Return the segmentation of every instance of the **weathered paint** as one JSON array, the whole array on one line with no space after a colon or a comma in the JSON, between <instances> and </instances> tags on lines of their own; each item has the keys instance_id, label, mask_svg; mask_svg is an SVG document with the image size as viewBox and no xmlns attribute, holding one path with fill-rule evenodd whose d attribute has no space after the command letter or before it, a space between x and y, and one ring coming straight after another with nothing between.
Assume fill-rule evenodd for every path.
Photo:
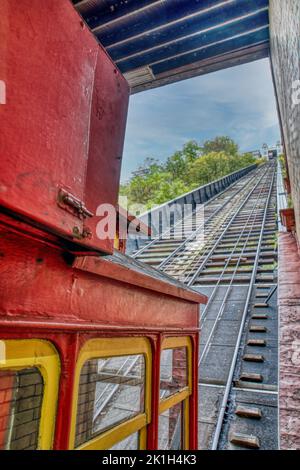
<instances>
[{"instance_id":1,"label":"weathered paint","mask_svg":"<svg viewBox=\"0 0 300 470\"><path fill-rule=\"evenodd\" d=\"M92 31L115 61L130 83L133 93L158 86L230 66L268 56L269 50L269 20L268 16L269 0L152 0L101 2L80 2L73 0L75 7L81 14ZM263 28L264 34L259 34L259 28ZM217 43L220 47L214 47ZM216 61L213 65L210 61Z\"/></svg>"},{"instance_id":2,"label":"weathered paint","mask_svg":"<svg viewBox=\"0 0 300 470\"><path fill-rule=\"evenodd\" d=\"M0 204L40 225L89 247L97 248L107 252L113 252L113 239L99 240L94 230L100 217L87 217L86 222L58 203L60 189L65 190L94 214L101 203L116 204L117 198L129 92L127 83L105 52L97 42L74 9L69 1L55 0L44 2L42 7L38 0L24 0L21 9L18 0L2 0L0 7L0 77L7 85L7 104L0 107L1 121L1 151L2 165L0 179ZM85 227L92 233L89 237L82 238Z\"/></svg>"},{"instance_id":3,"label":"weathered paint","mask_svg":"<svg viewBox=\"0 0 300 470\"><path fill-rule=\"evenodd\" d=\"M86 181L85 196L86 205L96 215L99 204L110 204L117 207L121 166L129 95L128 84L114 64L110 61L101 48L99 48L93 88L93 98L90 122L89 148ZM91 231L92 237L86 240L84 244L94 247L99 247L107 252L112 252L113 244L113 238L98 240L96 232L96 226L100 219L98 216L86 219L85 226Z\"/></svg>"},{"instance_id":4,"label":"weathered paint","mask_svg":"<svg viewBox=\"0 0 300 470\"><path fill-rule=\"evenodd\" d=\"M233 35L221 42L217 42L198 49L195 51L188 52L182 55L172 57L164 61L153 64L152 69L155 75L161 74L202 60L206 60L215 56L231 53L232 49L247 48L254 45L261 44L268 41L269 34L267 25L250 32L236 35L236 36Z\"/></svg>"},{"instance_id":5,"label":"weathered paint","mask_svg":"<svg viewBox=\"0 0 300 470\"><path fill-rule=\"evenodd\" d=\"M190 416L189 447L194 450L197 444L197 366L199 303L205 303L207 299L160 274L156 274L136 263L136 269L111 257L99 257L97 250L112 252L113 239L100 242L94 236L96 221L93 216L86 219L77 216L76 211L95 214L101 202L116 204L128 98L128 86L118 70L95 40L68 1L52 0L42 5L36 0L24 0L21 10L15 0L3 0L0 7L1 29L1 76L8 85L7 105L0 109L4 124L1 129L1 145L2 165L0 179L0 203L5 210L0 215L0 317L1 339L43 339L53 343L59 355L61 369L55 428L54 449L67 449L69 440L75 367L80 349L86 341L93 338L146 336L151 342L153 355L152 400L152 422L148 425L147 448L154 448L157 444L160 348L164 336L189 336L193 345L193 393L190 399L189 412ZM92 234L91 238L80 239L74 235L74 227L79 235L84 230ZM56 199L62 188L68 198Z\"/></svg>"},{"instance_id":6,"label":"weathered paint","mask_svg":"<svg viewBox=\"0 0 300 470\"><path fill-rule=\"evenodd\" d=\"M173 56L177 57L182 54L202 48L207 47L219 41L224 41L233 36L240 35L244 33L266 25L268 18L268 11L253 13L250 17L241 18L237 16L237 19L231 20L231 24L220 24L218 16L211 14L217 27L206 26L205 21L202 27L203 29L200 33L196 34L192 33L192 37L189 36L171 41L168 32L164 32L166 44L157 47L157 38L153 39L153 44L143 50L143 46L131 48L129 44L124 44L117 49L122 47L123 53L108 49L112 57L123 71L126 72L135 68L151 64L151 66L156 63L167 59ZM209 54L207 49L206 54ZM196 26L199 28L199 24Z\"/></svg>"},{"instance_id":7,"label":"weathered paint","mask_svg":"<svg viewBox=\"0 0 300 470\"><path fill-rule=\"evenodd\" d=\"M158 402L159 398L158 390L161 338L165 336L176 336L187 335L191 338L193 346L193 393L190 399L190 449L196 448L197 442L197 382L198 326L199 302L206 302L205 296L173 286L166 281L145 276L141 273L128 270L123 272L121 267L111 261L104 261L98 257L79 258L75 258L75 263L71 264L66 252L60 244L60 240L51 237L47 241L47 234L42 235L41 231L27 227L27 233L22 233L25 224L11 220L7 216L1 217L0 242L1 263L0 268L0 316L1 338L35 338L46 339L54 344L59 354L61 363L61 374L54 449L67 449L71 418L71 407L76 359L81 346L89 339L103 337L130 336L146 336L151 340L153 355L152 398L152 420L148 427L147 448L152 449L157 445Z\"/></svg>"},{"instance_id":8,"label":"weathered paint","mask_svg":"<svg viewBox=\"0 0 300 470\"><path fill-rule=\"evenodd\" d=\"M197 448L197 378L198 324L199 302L207 301L204 296L173 288L166 281L163 288L163 283L153 278L153 285L146 285L142 275L133 273L135 282L130 284L120 275L118 280L117 266L113 266L114 279L105 276L105 270L98 273L89 271L89 264L83 270L71 265L65 251L53 239L51 244L45 244L38 231L33 230L30 237L17 232L19 225L13 230L7 223L7 218L3 218L0 234L1 265L0 270L0 317L1 339L30 338L46 339L55 345L60 357L61 373L54 448L59 449L68 448L74 375L74 370L79 350L88 339L105 337L128 336L146 336L151 340L153 357L152 396L152 420L148 427L148 449L154 448L157 444L157 423L160 346L162 338L166 336L190 336L193 346L193 393L190 399L190 449Z\"/></svg>"},{"instance_id":9,"label":"weathered paint","mask_svg":"<svg viewBox=\"0 0 300 470\"><path fill-rule=\"evenodd\" d=\"M3 449L5 443L6 437L6 431L9 425L10 415L11 401L13 398L13 386L15 378L13 373L9 373L2 376L0 369L0 376L1 380L0 385L0 401L1 405L0 410L0 448Z\"/></svg>"},{"instance_id":10,"label":"weathered paint","mask_svg":"<svg viewBox=\"0 0 300 470\"><path fill-rule=\"evenodd\" d=\"M218 18L218 24L221 24L230 18L241 17L246 14L259 9L268 7L268 0L241 0L235 1L229 0L225 1L215 0L166 0L156 4L145 10L140 10L138 5L137 5L135 14L129 15L124 14L118 21L112 22L102 26L102 20L100 15L96 20L87 18L89 26L94 30L101 42L106 47L139 36L144 38L145 43L154 36L162 30L167 30L169 40L179 35L183 36L187 33L198 31L202 27L208 27L214 24L212 17ZM161 38L158 35L158 42Z\"/></svg>"},{"instance_id":11,"label":"weathered paint","mask_svg":"<svg viewBox=\"0 0 300 470\"><path fill-rule=\"evenodd\" d=\"M157 56L152 60L156 61L160 59L159 53L163 50L168 51L170 47L171 56L176 50L179 53L188 50L188 48L197 48L199 44L198 42L204 39L208 33L210 38L210 42L214 42L216 38L210 35L218 34L220 30L227 27L231 27L236 24L242 24L246 20L252 20L252 24L244 24L244 31L256 25L260 18L266 19L267 10L260 10L266 5L264 0L257 3L256 8L249 2L244 2L240 4L238 8L231 5L224 7L222 17L213 10L204 13L200 16L196 16L184 21L184 28L178 28L178 24L168 24L163 28L147 35L136 37L129 41L106 47L114 60L118 61L134 54L144 55L149 53L150 51L157 52Z\"/></svg>"},{"instance_id":12,"label":"weathered paint","mask_svg":"<svg viewBox=\"0 0 300 470\"><path fill-rule=\"evenodd\" d=\"M197 303L206 299L203 295L191 294L185 303L186 291L150 277L142 275L127 269L127 278L122 279L122 269L113 263L103 263L102 258L91 258L90 263L82 270L68 265L64 258L64 251L41 245L29 240L21 240L19 236L1 229L0 250L2 254L2 262L0 268L1 315L10 312L10 318L22 319L25 314L26 319L81 322L91 322L106 325L116 324L126 326L135 325L153 327L166 327L171 326L180 328L197 327L196 317ZM93 269L93 265L99 268L99 274ZM157 290L162 295L157 295Z\"/></svg>"}]
</instances>

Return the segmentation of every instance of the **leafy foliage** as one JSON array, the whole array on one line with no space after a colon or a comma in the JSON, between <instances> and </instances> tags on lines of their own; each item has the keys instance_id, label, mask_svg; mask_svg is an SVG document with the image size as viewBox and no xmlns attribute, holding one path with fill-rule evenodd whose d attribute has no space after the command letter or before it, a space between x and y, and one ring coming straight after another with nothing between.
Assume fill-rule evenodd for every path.
<instances>
[{"instance_id":1,"label":"leafy foliage","mask_svg":"<svg viewBox=\"0 0 300 470\"><path fill-rule=\"evenodd\" d=\"M239 150L238 146L230 137L224 136L217 136L216 138L212 140L208 140L204 142L201 148L203 154L208 154L212 152L223 152L227 155L238 155Z\"/></svg>"},{"instance_id":2,"label":"leafy foliage","mask_svg":"<svg viewBox=\"0 0 300 470\"><path fill-rule=\"evenodd\" d=\"M145 161L132 176L128 183L121 185L120 190L120 196L127 196L129 204L143 204L149 208L154 205L163 203L195 188L208 183L214 180L252 164L257 161L251 154L240 154L238 146L233 140L225 136L220 136L213 140L209 140L200 145L195 141L190 141L185 144L181 150L177 151L171 156L167 160L165 164L159 164L157 160L153 159L146 159Z\"/></svg>"}]
</instances>

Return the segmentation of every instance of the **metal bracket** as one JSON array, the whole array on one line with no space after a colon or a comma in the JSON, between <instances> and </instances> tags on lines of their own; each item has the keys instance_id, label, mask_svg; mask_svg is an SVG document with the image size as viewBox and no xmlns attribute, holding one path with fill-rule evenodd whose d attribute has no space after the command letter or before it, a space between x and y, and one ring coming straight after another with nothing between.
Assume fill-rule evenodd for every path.
<instances>
[{"instance_id":1,"label":"metal bracket","mask_svg":"<svg viewBox=\"0 0 300 470\"><path fill-rule=\"evenodd\" d=\"M84 202L80 200L74 196L70 193L63 189L59 189L58 198L58 203L59 207L69 212L80 219L80 220L84 220L88 217L92 217L95 215L86 208Z\"/></svg>"}]
</instances>

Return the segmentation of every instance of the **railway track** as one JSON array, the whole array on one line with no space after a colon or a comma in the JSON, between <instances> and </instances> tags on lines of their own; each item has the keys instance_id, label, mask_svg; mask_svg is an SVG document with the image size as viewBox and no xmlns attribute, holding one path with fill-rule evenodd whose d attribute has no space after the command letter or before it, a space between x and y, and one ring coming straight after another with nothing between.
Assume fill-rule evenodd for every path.
<instances>
[{"instance_id":1,"label":"railway track","mask_svg":"<svg viewBox=\"0 0 300 470\"><path fill-rule=\"evenodd\" d=\"M247 175L205 205L204 222L197 225L195 214L189 216L135 253L136 258L157 268L208 295L209 301L202 313L200 321L199 406L199 449L278 449L277 422L277 324L276 291L277 282L276 265L277 260L276 243L277 222L276 217L276 164L272 161ZM180 237L184 223L184 236Z\"/></svg>"}]
</instances>

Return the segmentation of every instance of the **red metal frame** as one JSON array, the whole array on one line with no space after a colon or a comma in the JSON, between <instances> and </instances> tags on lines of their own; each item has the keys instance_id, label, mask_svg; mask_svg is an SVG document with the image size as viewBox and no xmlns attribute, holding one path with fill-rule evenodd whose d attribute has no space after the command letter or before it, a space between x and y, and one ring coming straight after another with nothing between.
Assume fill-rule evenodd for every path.
<instances>
[{"instance_id":1,"label":"red metal frame","mask_svg":"<svg viewBox=\"0 0 300 470\"><path fill-rule=\"evenodd\" d=\"M280 210L280 216L282 225L286 227L287 231L290 232L295 231L295 226L296 224L295 219L295 215L294 208L286 208Z\"/></svg>"},{"instance_id":2,"label":"red metal frame","mask_svg":"<svg viewBox=\"0 0 300 470\"><path fill-rule=\"evenodd\" d=\"M2 449L5 443L6 435L6 430L9 424L9 420L11 405L11 401L13 397L13 391L14 377L13 373L3 378L0 371L0 401L1 405L0 410L0 448Z\"/></svg>"},{"instance_id":3,"label":"red metal frame","mask_svg":"<svg viewBox=\"0 0 300 470\"><path fill-rule=\"evenodd\" d=\"M74 376L77 355L82 345L89 339L108 337L140 336L147 337L150 341L152 346L153 362L152 389L152 413L151 422L148 426L147 431L147 450L156 450L158 437L157 432L158 423L159 387L160 332L145 331L142 335L130 330L119 331L111 330L104 335L101 329L96 333L89 334L66 331L68 327L63 328L59 331L54 333L53 330L45 325L41 328L36 328L34 321L23 327L14 322L8 327L4 327L1 321L1 339L42 339L47 340L54 344L59 354L61 362L61 371L59 393L59 399L57 409L56 424L56 428L53 447L54 450L64 450L68 449L71 420ZM189 422L189 446L190 450L197 450L197 379L198 375L196 375L193 382L193 391L190 397ZM190 332L182 336L188 336L192 339L193 343L197 345L198 341L198 334ZM170 332L170 336L180 336L177 331ZM193 364L198 363L193 352ZM193 372L197 374L197 367Z\"/></svg>"},{"instance_id":4,"label":"red metal frame","mask_svg":"<svg viewBox=\"0 0 300 470\"><path fill-rule=\"evenodd\" d=\"M5 81L7 92L7 104L0 107L1 125L1 152L0 201L1 205L51 231L87 247L113 253L113 238L100 239L96 233L96 227L102 217L96 215L99 204L117 205L117 199L129 94L129 87L125 79L85 25L69 0L47 0L41 5L40 0L24 0L21 8L18 0L0 1L0 62L1 80Z\"/></svg>"},{"instance_id":5,"label":"red metal frame","mask_svg":"<svg viewBox=\"0 0 300 470\"><path fill-rule=\"evenodd\" d=\"M100 264L99 274L89 268L95 267L101 258L91 257L80 259L88 261L84 270L78 268L74 262L71 266L64 250L58 243L46 244L37 235L36 229L32 229L31 237L17 233L18 223L11 219L11 224L16 226L14 231L7 223L7 217L1 217L0 232L0 250L2 261L0 268L0 326L2 339L33 338L47 339L55 345L60 356L61 364L61 374L54 449L67 449L70 427L74 374L77 355L82 345L89 339L98 337L139 336L147 337L151 341L153 358L152 397L152 420L148 427L148 450L155 449L157 445L157 437L159 390L160 349L163 338L169 336L190 336L193 346L193 392L190 398L190 449L197 449L197 432L198 318L199 304L206 301L205 296L182 289L153 278L150 286L148 277L132 271L132 279L122 278L122 274L113 263L104 264Z\"/></svg>"},{"instance_id":6,"label":"red metal frame","mask_svg":"<svg viewBox=\"0 0 300 470\"><path fill-rule=\"evenodd\" d=\"M163 279L121 263L116 257L103 257L103 252L112 253L114 239L99 240L94 235L98 219L94 216L100 203L107 203L116 207L129 92L127 82L89 31L68 0L50 0L41 4L40 0L23 0L21 9L17 0L0 1L1 37L6 40L0 44L0 69L7 86L7 104L0 107L1 125L0 218L0 339L34 338L47 339L56 346L61 362L61 371L54 449L67 449L70 430L71 408L76 358L83 343L89 338L142 335L150 339L153 351L152 404L152 420L148 427L148 449L157 448L160 347L163 336L190 336L193 343L193 392L190 398L190 449L197 448L197 372L199 303L206 303L206 297Z\"/></svg>"}]
</instances>

